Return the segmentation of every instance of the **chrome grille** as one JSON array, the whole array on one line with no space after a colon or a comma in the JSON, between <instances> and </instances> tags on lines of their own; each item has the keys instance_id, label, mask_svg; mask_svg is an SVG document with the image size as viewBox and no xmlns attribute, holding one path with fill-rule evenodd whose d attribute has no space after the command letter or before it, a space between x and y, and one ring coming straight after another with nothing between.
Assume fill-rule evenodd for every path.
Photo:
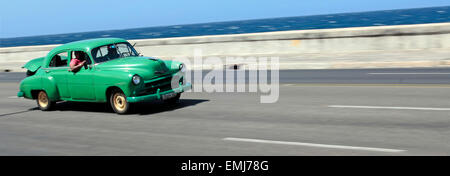
<instances>
[{"instance_id":1,"label":"chrome grille","mask_svg":"<svg viewBox=\"0 0 450 176\"><path fill-rule=\"evenodd\" d=\"M171 87L172 76L170 76L159 80L147 83L145 83L145 89L144 91L140 93L140 95L149 94L154 94L156 93L159 88L161 93L162 92L177 88L179 87L178 80L177 78L176 84L173 85L176 87Z\"/></svg>"}]
</instances>

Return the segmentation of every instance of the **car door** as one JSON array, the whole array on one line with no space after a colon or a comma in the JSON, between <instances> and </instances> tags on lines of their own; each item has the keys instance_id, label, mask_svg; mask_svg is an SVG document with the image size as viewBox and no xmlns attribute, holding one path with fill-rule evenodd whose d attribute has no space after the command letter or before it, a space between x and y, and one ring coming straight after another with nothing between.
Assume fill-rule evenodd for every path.
<instances>
[{"instance_id":1,"label":"car door","mask_svg":"<svg viewBox=\"0 0 450 176\"><path fill-rule=\"evenodd\" d=\"M67 79L68 71L69 67L67 61L68 63L68 51L63 51L59 53L52 56L51 55L52 58L49 63L48 67L44 68L43 69L48 77L52 77L55 81L59 96L64 99L70 97L69 91L67 85L68 84Z\"/></svg>"},{"instance_id":2,"label":"car door","mask_svg":"<svg viewBox=\"0 0 450 176\"><path fill-rule=\"evenodd\" d=\"M68 77L68 86L70 94L72 100L95 100L94 81L94 74L95 70L92 66L92 61L88 54L84 52L83 52L87 62L87 67L82 67L79 71L75 72L70 72L67 77ZM70 54L70 59L74 58L74 50Z\"/></svg>"}]
</instances>

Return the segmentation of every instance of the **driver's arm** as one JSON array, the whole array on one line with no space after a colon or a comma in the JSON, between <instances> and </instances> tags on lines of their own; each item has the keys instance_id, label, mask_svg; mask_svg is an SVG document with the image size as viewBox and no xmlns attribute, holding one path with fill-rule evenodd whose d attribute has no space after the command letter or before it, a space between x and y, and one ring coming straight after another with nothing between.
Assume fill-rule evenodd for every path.
<instances>
[{"instance_id":1,"label":"driver's arm","mask_svg":"<svg viewBox=\"0 0 450 176\"><path fill-rule=\"evenodd\" d=\"M75 72L79 71L80 68L83 67L84 63L85 65L86 60L84 61L83 61L77 65L76 66L75 62L71 62L70 65L70 71Z\"/></svg>"}]
</instances>

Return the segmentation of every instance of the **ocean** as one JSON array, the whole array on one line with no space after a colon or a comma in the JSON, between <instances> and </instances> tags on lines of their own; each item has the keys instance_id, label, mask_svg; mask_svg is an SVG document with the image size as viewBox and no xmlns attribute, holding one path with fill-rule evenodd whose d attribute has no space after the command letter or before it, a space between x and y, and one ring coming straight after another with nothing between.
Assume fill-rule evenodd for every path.
<instances>
[{"instance_id":1,"label":"ocean","mask_svg":"<svg viewBox=\"0 0 450 176\"><path fill-rule=\"evenodd\" d=\"M229 34L236 34L262 32L315 29L345 28L352 27L380 26L391 25L419 24L430 23L450 22L450 6L438 7L377 11L367 12L347 13L307 16L289 17L265 19L219 22L195 24L178 25L155 27L140 28L117 30L110 30L87 32L35 36L11 38L0 38L0 47L26 46L35 45L61 44L84 39L108 37L115 37L127 39L142 39L163 38Z\"/></svg>"}]
</instances>

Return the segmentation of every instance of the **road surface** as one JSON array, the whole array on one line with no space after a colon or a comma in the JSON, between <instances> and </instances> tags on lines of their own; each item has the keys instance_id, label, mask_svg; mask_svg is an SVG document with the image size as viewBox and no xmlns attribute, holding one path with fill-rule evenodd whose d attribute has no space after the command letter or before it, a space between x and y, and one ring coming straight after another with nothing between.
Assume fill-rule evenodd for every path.
<instances>
[{"instance_id":1,"label":"road surface","mask_svg":"<svg viewBox=\"0 0 450 176\"><path fill-rule=\"evenodd\" d=\"M35 101L16 98L19 82L25 73L0 73L0 155L450 155L450 68L432 68L430 69L366 69L344 70L292 70L280 71L280 95L277 103L269 104L259 103L261 93L184 93L180 106L170 106L160 103L148 103L137 106L135 112L129 115L118 115L105 109L105 104L64 102L58 103L55 110L47 112L37 111Z\"/></svg>"}]
</instances>

